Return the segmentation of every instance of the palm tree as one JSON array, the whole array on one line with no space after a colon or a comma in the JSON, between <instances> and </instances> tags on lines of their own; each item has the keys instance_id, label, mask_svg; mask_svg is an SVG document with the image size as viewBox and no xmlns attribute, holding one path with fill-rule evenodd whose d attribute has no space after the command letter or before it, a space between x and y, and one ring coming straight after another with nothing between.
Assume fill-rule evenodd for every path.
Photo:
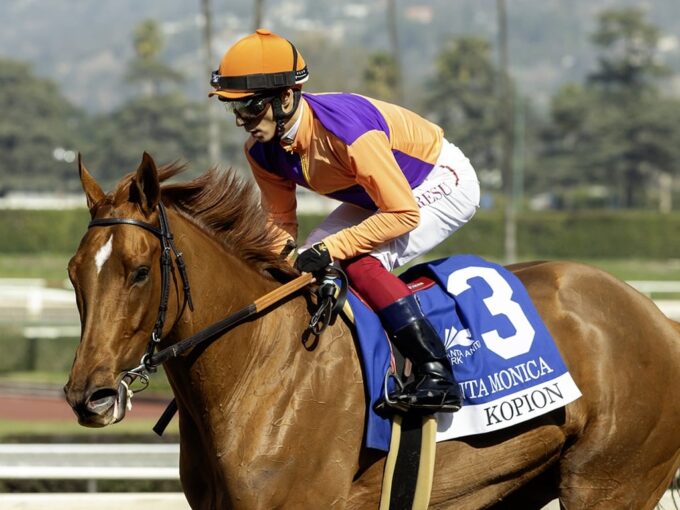
<instances>
[{"instance_id":1,"label":"palm tree","mask_svg":"<svg viewBox=\"0 0 680 510\"><path fill-rule=\"evenodd\" d=\"M392 62L394 77L394 89L397 103L401 104L404 100L403 87L401 68L401 61L399 49L398 24L396 0L388 0L387 5L387 21L390 44L390 51L392 55L393 63Z\"/></svg>"},{"instance_id":2,"label":"palm tree","mask_svg":"<svg viewBox=\"0 0 680 510\"><path fill-rule=\"evenodd\" d=\"M263 14L264 0L254 0L254 30L261 27L263 19Z\"/></svg>"},{"instance_id":3,"label":"palm tree","mask_svg":"<svg viewBox=\"0 0 680 510\"><path fill-rule=\"evenodd\" d=\"M210 0L201 0L201 4L203 19L203 41L206 66L206 72L203 82L207 83L213 69L212 32L212 12ZM209 160L211 164L217 164L221 158L221 150L216 105L210 103L208 106L208 150Z\"/></svg>"}]
</instances>

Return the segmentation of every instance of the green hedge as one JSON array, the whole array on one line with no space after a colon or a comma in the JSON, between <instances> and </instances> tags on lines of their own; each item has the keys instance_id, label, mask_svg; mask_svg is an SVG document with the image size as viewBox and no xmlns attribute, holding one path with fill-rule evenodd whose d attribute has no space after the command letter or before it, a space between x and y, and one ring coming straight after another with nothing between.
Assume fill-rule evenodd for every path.
<instances>
[{"instance_id":1,"label":"green hedge","mask_svg":"<svg viewBox=\"0 0 680 510\"><path fill-rule=\"evenodd\" d=\"M544 212L527 212L518 215L518 254L521 259L541 257L560 258L632 258L666 259L680 257L680 213L662 215L652 211L586 211L570 212L548 211ZM85 230L89 219L86 210L45 211L28 211L0 210L0 254L35 254L40 253L73 254ZM480 211L470 223L435 249L433 255L440 256L456 253L473 253L492 258L503 258L503 215L496 211ZM302 239L323 219L322 215L300 216L300 234Z\"/></svg>"},{"instance_id":2,"label":"green hedge","mask_svg":"<svg viewBox=\"0 0 680 510\"><path fill-rule=\"evenodd\" d=\"M522 260L538 258L606 258L610 259L625 258L667 259L680 258L680 213L662 215L652 211L581 211L575 212L543 211L518 214L517 237L518 258ZM502 213L495 211L480 211L469 223L433 250L433 256L437 257L458 253L471 253L502 260L504 247L504 230ZM300 218L300 231L305 234L324 217L321 216Z\"/></svg>"},{"instance_id":3,"label":"green hedge","mask_svg":"<svg viewBox=\"0 0 680 510\"><path fill-rule=\"evenodd\" d=\"M0 210L1 219L0 224L0 253L11 254L26 254L53 253L72 254L76 251L79 241L84 234L89 220L89 214L85 209L35 211L31 210Z\"/></svg>"},{"instance_id":4,"label":"green hedge","mask_svg":"<svg viewBox=\"0 0 680 510\"><path fill-rule=\"evenodd\" d=\"M25 339L19 331L14 331L10 328L0 327L0 348L4 354L0 359L0 373L33 371L48 372L64 372L69 370L73 362L74 355L79 343L79 338L62 338L54 339L50 338L32 339Z\"/></svg>"},{"instance_id":5,"label":"green hedge","mask_svg":"<svg viewBox=\"0 0 680 510\"><path fill-rule=\"evenodd\" d=\"M543 213L523 216L519 232L519 250L521 255L537 255L555 258L577 257L596 258L640 258L657 259L680 258L680 214L664 215L647 211L606 212Z\"/></svg>"}]
</instances>

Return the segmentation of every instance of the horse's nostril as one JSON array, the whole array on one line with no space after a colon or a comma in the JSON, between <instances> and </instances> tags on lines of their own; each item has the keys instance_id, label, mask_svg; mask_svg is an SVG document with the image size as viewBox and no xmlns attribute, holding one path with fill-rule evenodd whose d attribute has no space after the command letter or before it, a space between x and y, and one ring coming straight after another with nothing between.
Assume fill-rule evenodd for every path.
<instances>
[{"instance_id":1,"label":"horse's nostril","mask_svg":"<svg viewBox=\"0 0 680 510\"><path fill-rule=\"evenodd\" d=\"M105 388L94 391L87 401L86 407L89 412L100 415L104 413L114 405L117 397L117 391L112 388Z\"/></svg>"}]
</instances>

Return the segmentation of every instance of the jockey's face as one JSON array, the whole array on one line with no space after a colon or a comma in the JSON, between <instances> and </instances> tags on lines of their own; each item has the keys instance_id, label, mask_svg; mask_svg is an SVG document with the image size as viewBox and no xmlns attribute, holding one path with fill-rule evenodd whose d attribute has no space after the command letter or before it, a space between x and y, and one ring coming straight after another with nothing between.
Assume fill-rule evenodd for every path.
<instances>
[{"instance_id":1,"label":"jockey's face","mask_svg":"<svg viewBox=\"0 0 680 510\"><path fill-rule=\"evenodd\" d=\"M259 113L255 115L251 115L247 109L234 109L235 121L237 126L243 128L259 142L267 142L272 140L276 134L276 122L274 118L273 108L270 101L265 101L263 105L264 109ZM293 108L293 92L289 89L281 94L281 101L283 110L287 113ZM292 124L291 119L286 122L286 129Z\"/></svg>"},{"instance_id":2,"label":"jockey's face","mask_svg":"<svg viewBox=\"0 0 680 510\"><path fill-rule=\"evenodd\" d=\"M267 142L273 139L276 133L276 123L274 119L272 106L269 102L261 114L254 117L248 116L242 116L238 111L234 111L236 125L243 128L259 142Z\"/></svg>"}]
</instances>

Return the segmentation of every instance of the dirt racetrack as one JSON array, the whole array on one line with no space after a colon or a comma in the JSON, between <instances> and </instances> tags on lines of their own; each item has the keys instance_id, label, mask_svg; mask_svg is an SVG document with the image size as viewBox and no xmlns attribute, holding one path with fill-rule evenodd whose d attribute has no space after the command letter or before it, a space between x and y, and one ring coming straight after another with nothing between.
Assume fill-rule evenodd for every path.
<instances>
[{"instance_id":1,"label":"dirt racetrack","mask_svg":"<svg viewBox=\"0 0 680 510\"><path fill-rule=\"evenodd\" d=\"M76 421L75 415L66 401L59 387L3 383L0 386L0 420L21 421L62 421ZM132 410L128 411L125 421L138 420L150 421L160 417L170 398L150 398L145 395L139 394L133 400Z\"/></svg>"}]
</instances>

